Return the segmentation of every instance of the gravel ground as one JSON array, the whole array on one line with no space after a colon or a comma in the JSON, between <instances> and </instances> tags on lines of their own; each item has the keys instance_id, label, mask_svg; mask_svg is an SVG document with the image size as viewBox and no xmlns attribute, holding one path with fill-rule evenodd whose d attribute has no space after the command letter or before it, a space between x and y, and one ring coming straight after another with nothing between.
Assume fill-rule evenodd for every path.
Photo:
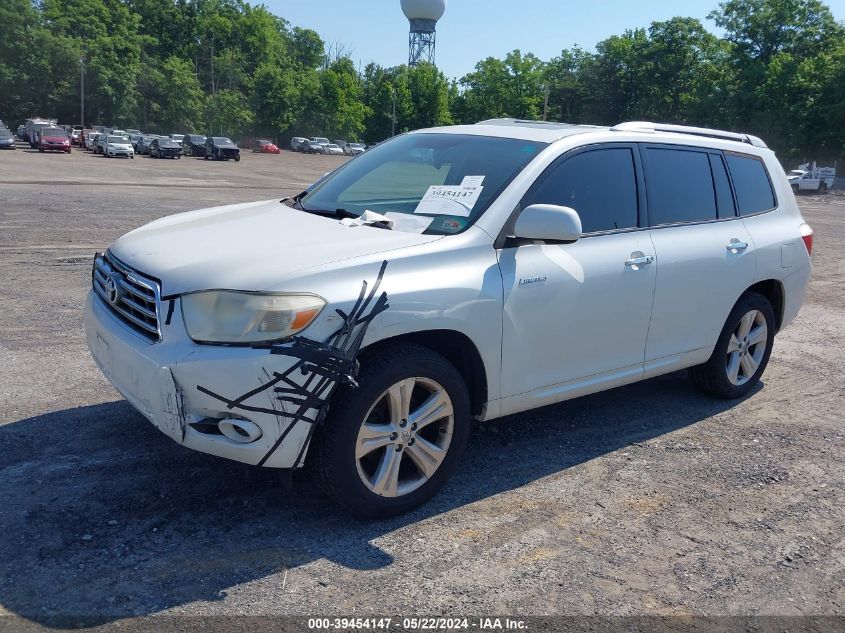
<instances>
[{"instance_id":1,"label":"gravel ground","mask_svg":"<svg viewBox=\"0 0 845 633\"><path fill-rule=\"evenodd\" d=\"M159 614L239 615L498 614L549 615L564 614L845 615L845 432L842 425L845 393L845 262L845 196L800 196L799 203L816 233L815 271L809 297L798 320L780 335L762 386L743 402L722 402L700 395L682 372L476 427L464 466L435 500L412 514L384 522L358 523L331 505L306 476L297 474L291 488L278 473L252 469L181 448L157 431L116 394L90 360L82 333L82 303L89 284L91 254L132 228L162 215L219 204L270 198L297 191L340 162L340 157L246 154L241 162L106 160L76 150L70 157L19 150L0 153L0 539L0 614L22 616L31 626L56 624L55 618L84 616L102 624Z\"/></svg>"}]
</instances>

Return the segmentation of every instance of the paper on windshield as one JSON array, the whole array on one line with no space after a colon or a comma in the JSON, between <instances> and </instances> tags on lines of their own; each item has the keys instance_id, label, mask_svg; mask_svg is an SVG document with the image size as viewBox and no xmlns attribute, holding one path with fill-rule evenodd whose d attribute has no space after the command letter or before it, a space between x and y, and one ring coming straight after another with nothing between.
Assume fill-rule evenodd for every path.
<instances>
[{"instance_id":1,"label":"paper on windshield","mask_svg":"<svg viewBox=\"0 0 845 633\"><path fill-rule=\"evenodd\" d=\"M393 221L393 229L401 232L421 234L427 230L434 220L433 218L416 216L403 213L393 212L389 212L384 215Z\"/></svg>"},{"instance_id":2,"label":"paper on windshield","mask_svg":"<svg viewBox=\"0 0 845 633\"><path fill-rule=\"evenodd\" d=\"M469 217L483 190L483 186L476 184L463 185L456 185L430 186L415 210L415 214L444 215L449 215L465 217ZM479 177L466 177L463 182L467 182L467 178L481 178L470 182L483 182L483 176Z\"/></svg>"}]
</instances>

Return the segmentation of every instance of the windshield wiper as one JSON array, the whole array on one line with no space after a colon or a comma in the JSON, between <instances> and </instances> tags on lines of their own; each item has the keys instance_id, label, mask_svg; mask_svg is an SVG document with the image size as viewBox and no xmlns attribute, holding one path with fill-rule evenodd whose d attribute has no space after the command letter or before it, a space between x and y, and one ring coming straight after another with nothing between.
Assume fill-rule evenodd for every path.
<instances>
[{"instance_id":1,"label":"windshield wiper","mask_svg":"<svg viewBox=\"0 0 845 633\"><path fill-rule=\"evenodd\" d=\"M296 203L300 209L308 213L333 217L341 219L355 219L359 217L359 214L347 210L343 208L338 208L334 210L316 209L305 208L298 200Z\"/></svg>"}]
</instances>

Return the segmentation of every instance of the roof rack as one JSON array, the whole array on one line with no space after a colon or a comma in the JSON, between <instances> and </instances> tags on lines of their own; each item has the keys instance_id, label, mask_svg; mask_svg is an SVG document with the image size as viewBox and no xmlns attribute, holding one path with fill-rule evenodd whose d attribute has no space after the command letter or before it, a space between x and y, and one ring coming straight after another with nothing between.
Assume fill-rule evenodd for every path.
<instances>
[{"instance_id":1,"label":"roof rack","mask_svg":"<svg viewBox=\"0 0 845 633\"><path fill-rule=\"evenodd\" d=\"M596 127L586 125L565 123L549 121L521 119L513 118L497 118L480 121L476 125L495 125L508 126L531 127L536 127L550 129L566 129L575 128Z\"/></svg>"},{"instance_id":2,"label":"roof rack","mask_svg":"<svg viewBox=\"0 0 845 633\"><path fill-rule=\"evenodd\" d=\"M633 121L619 124L611 128L611 131L620 131L653 133L662 132L676 133L741 142L750 145L763 148L768 148L764 141L758 137L751 135L706 128L669 124L665 124L641 121Z\"/></svg>"}]
</instances>

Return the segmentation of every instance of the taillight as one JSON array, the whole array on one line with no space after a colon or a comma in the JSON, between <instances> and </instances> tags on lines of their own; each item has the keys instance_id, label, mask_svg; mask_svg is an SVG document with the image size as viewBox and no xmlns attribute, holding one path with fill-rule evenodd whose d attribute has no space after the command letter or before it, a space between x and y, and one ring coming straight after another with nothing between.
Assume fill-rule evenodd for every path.
<instances>
[{"instance_id":1,"label":"taillight","mask_svg":"<svg viewBox=\"0 0 845 633\"><path fill-rule=\"evenodd\" d=\"M812 255L814 233L811 227L807 224L803 223L800 228L801 236L806 248L809 255Z\"/></svg>"}]
</instances>

